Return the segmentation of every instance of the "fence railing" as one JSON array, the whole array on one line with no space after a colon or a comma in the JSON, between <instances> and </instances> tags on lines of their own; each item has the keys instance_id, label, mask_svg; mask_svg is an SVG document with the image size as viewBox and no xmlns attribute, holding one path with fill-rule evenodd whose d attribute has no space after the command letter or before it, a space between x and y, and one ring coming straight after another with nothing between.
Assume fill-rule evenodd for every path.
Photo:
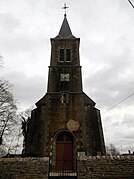
<instances>
[{"instance_id":1,"label":"fence railing","mask_svg":"<svg viewBox=\"0 0 134 179\"><path fill-rule=\"evenodd\" d=\"M77 165L76 161L72 160L55 160L57 161L50 162L49 167L49 175L50 177L55 176L55 177L58 176L66 176L73 177L77 177Z\"/></svg>"}]
</instances>

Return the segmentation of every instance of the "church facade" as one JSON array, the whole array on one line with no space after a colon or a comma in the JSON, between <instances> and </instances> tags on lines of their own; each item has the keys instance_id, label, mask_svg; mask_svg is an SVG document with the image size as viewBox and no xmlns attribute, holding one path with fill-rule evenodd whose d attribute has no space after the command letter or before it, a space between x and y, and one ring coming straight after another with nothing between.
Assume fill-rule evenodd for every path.
<instances>
[{"instance_id":1,"label":"church facade","mask_svg":"<svg viewBox=\"0 0 134 179\"><path fill-rule=\"evenodd\" d=\"M47 92L36 104L37 107L32 111L31 116L28 120L27 125L27 130L25 138L25 143L24 156L45 157L49 157L51 165L55 170L65 170L63 169L71 170L75 169L77 157L80 155L96 156L97 155L105 155L105 146L101 121L100 112L95 106L95 102L83 92L82 77L80 62L79 52L80 38L76 38L72 33L65 13L63 22L58 35L54 38L51 38L51 57L49 69Z\"/></svg>"}]
</instances>

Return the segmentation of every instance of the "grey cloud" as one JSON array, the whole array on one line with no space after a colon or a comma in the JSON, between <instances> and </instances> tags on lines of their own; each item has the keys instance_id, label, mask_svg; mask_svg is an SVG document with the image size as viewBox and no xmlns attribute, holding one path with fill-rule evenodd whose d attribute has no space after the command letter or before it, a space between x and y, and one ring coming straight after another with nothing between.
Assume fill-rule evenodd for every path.
<instances>
[{"instance_id":1,"label":"grey cloud","mask_svg":"<svg viewBox=\"0 0 134 179\"><path fill-rule=\"evenodd\" d=\"M37 75L30 77L28 77L24 74L26 73L16 72L15 71L8 74L6 74L6 78L13 84L13 91L15 98L18 102L18 103L21 108L26 107L28 108L35 104L40 98L45 95L46 89L46 80L44 76L37 76Z\"/></svg>"},{"instance_id":2,"label":"grey cloud","mask_svg":"<svg viewBox=\"0 0 134 179\"><path fill-rule=\"evenodd\" d=\"M134 140L134 136L133 138L134 134L134 127L130 128L125 128L125 126L124 126L121 128L121 125L119 129L121 129L117 131L116 134L116 136L120 142L121 138L122 140L122 141L126 139L126 145L128 141L129 144L129 140L130 141Z\"/></svg>"},{"instance_id":3,"label":"grey cloud","mask_svg":"<svg viewBox=\"0 0 134 179\"><path fill-rule=\"evenodd\" d=\"M128 127L129 128L133 126L134 126L134 115L130 113L126 113L123 117L122 122L122 124ZM129 111L132 112L134 111Z\"/></svg>"},{"instance_id":4,"label":"grey cloud","mask_svg":"<svg viewBox=\"0 0 134 179\"><path fill-rule=\"evenodd\" d=\"M1 39L0 45L1 45L4 50L5 48L8 52L12 53L26 51L26 52L29 51L34 51L40 48L44 48L43 47L45 44L45 40L46 42L45 38L43 42L43 39L39 39L38 37L34 37L33 39L33 37L25 36L25 35L23 36L19 35L19 36L2 38Z\"/></svg>"},{"instance_id":5,"label":"grey cloud","mask_svg":"<svg viewBox=\"0 0 134 179\"><path fill-rule=\"evenodd\" d=\"M111 105L118 102L126 97L132 93L134 81L133 75L133 71L131 67L133 67L133 63L130 58L127 61L127 59L123 61L123 58L127 57L127 54L124 54L119 58L115 60L113 58L113 63L111 58L110 63L112 64L105 66L104 64L104 68L103 68L95 73L89 75L89 77L84 80L86 90L87 89L89 89L89 94L91 90L91 95L96 96L97 99L101 99L98 101L101 102L102 100L102 105L107 105ZM107 101L107 104L105 104L103 103ZM109 103L108 104L109 97L110 99ZM91 84L90 86L88 85Z\"/></svg>"},{"instance_id":6,"label":"grey cloud","mask_svg":"<svg viewBox=\"0 0 134 179\"><path fill-rule=\"evenodd\" d=\"M19 19L15 18L13 14L9 13L0 13L0 29L1 33L3 33L7 35L8 34L12 35L12 33L14 33L16 29L20 26L20 22Z\"/></svg>"}]
</instances>

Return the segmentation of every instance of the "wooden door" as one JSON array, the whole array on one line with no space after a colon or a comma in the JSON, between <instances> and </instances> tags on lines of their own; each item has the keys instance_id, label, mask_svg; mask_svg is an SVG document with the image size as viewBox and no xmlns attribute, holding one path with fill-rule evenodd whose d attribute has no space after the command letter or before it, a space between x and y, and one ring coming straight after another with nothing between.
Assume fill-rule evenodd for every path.
<instances>
[{"instance_id":1,"label":"wooden door","mask_svg":"<svg viewBox=\"0 0 134 179\"><path fill-rule=\"evenodd\" d=\"M66 141L65 140L61 141L57 141L56 146L56 169L59 170L73 170L73 143L70 139L70 141Z\"/></svg>"}]
</instances>

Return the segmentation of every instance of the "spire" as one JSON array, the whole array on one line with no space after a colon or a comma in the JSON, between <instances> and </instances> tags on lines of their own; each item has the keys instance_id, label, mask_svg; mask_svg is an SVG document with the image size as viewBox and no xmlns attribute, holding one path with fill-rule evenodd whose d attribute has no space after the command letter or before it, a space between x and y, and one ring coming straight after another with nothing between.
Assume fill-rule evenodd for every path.
<instances>
[{"instance_id":1,"label":"spire","mask_svg":"<svg viewBox=\"0 0 134 179\"><path fill-rule=\"evenodd\" d=\"M66 12L64 15L64 19L60 30L58 36L54 37L57 39L72 39L76 38L75 35L74 37L72 33L68 22Z\"/></svg>"}]
</instances>

